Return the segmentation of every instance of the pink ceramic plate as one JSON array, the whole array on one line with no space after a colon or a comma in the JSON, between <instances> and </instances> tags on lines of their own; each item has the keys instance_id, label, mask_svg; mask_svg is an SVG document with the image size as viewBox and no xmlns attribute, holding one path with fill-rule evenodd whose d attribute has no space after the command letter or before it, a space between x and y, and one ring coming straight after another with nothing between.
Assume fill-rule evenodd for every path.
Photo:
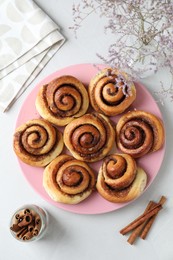
<instances>
[{"instance_id":1,"label":"pink ceramic plate","mask_svg":"<svg viewBox=\"0 0 173 260\"><path fill-rule=\"evenodd\" d=\"M82 214L93 214L104 213L116 210L127 205L129 203L125 203L117 204L111 203L102 198L97 192L93 192L91 196L84 201L76 205L68 205L55 202L48 196L43 187L42 182L43 172L43 168L32 167L26 164L19 160L19 163L21 167L23 174L32 187L46 200L57 207L69 211ZM28 120L40 117L35 108L35 102L36 96L38 91L41 86L62 75L72 75L76 77L80 80L87 86L91 78L98 72L99 68L101 69L105 67L105 65L82 64L78 64L64 68L48 76L36 86L28 96L22 106L17 120L16 127L24 123ZM129 109L139 109L147 111L153 113L162 119L161 113L156 103L151 95L141 83L135 83L137 91L137 96L136 100L133 104ZM145 169L148 175L148 181L147 188L152 183L156 176L162 163L164 155L165 150L164 146L162 149L152 154L147 155L142 158L138 160L138 164ZM90 164L91 167L97 171L101 165L101 161L96 163ZM116 123L119 117L113 117L112 120Z\"/></svg>"}]
</instances>

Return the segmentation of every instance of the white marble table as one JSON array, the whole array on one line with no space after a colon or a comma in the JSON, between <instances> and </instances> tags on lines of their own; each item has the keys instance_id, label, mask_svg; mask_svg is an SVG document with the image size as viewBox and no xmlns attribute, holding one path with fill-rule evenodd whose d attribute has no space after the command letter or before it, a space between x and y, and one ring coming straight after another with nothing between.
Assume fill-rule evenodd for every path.
<instances>
[{"instance_id":1,"label":"white marble table","mask_svg":"<svg viewBox=\"0 0 173 260\"><path fill-rule=\"evenodd\" d=\"M22 104L25 99L30 92L39 81L54 71L72 64L83 63L99 63L100 61L95 52L100 52L104 53L107 47L107 40L105 34L102 33L104 20L98 18L97 14L92 14L91 18L86 21L83 27L80 31L76 40L73 31L68 28L72 25L72 2L78 1L69 1L51 0L47 1L35 0L60 26L67 41L21 97L7 113L0 113L0 152L1 170L0 195L1 199L0 236L0 260L9 260L14 258L20 260L35 260L40 259L44 260L67 259L97 259L101 260L108 259L124 259L135 260L139 259L143 260L147 259L158 260L173 260L173 254L172 240L173 228L173 191L172 187L173 179L173 163L172 156L173 152L172 141L173 120L172 115L172 104L168 97L164 101L164 105L158 104L163 114L166 130L167 147L163 164L155 180L146 192L138 199L126 207L109 213L96 215L83 215L71 213L55 207L43 200L32 188L26 181L22 174L12 148L12 140L15 127L15 123ZM21 243L13 239L9 231L9 223L10 217L13 211L20 206L27 203L33 203L42 206L47 209L50 215L50 223L48 232L42 240L34 243ZM136 244L132 246L126 242L127 237L119 234L119 230L142 212L150 199L157 200L164 194L168 199L164 209L160 212L157 220L154 224L148 238L144 241L138 240ZM160 76L163 80L167 80L167 72L163 70L158 74L142 80L142 81L152 93L159 86Z\"/></svg>"}]
</instances>

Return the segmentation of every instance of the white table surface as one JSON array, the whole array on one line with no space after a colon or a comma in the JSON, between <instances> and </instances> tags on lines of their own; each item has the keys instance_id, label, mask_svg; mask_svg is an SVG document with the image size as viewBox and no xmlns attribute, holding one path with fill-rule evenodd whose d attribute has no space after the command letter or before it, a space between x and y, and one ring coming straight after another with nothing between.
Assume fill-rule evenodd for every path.
<instances>
[{"instance_id":1,"label":"white table surface","mask_svg":"<svg viewBox=\"0 0 173 260\"><path fill-rule=\"evenodd\" d=\"M48 0L50 1L35 0L59 25L67 41L52 59L26 91L8 112L0 114L0 160L1 168L0 195L1 201L0 214L0 260L23 259L37 260L74 259L97 259L102 260L106 259L110 260L115 259L143 260L147 259L158 260L173 260L173 254L172 238L173 230L173 163L172 156L173 152L172 143L172 131L173 127L172 108L172 102L168 99L164 100L164 105L158 104L162 112L165 122L167 143L166 154L161 168L156 178L152 184L142 196L134 202L127 206L119 210L105 214L95 215L82 215L69 212L57 208L43 200L26 181L22 174L12 148L12 142L16 119L24 100L37 83L52 72L72 64L83 63L99 63L100 61L95 52L104 53L108 46L109 36L106 36L103 31L104 18L99 19L97 14L93 14L84 22L83 27L79 31L77 40L75 39L73 31L68 28L73 24L72 17L72 3L77 1ZM33 203L44 207L49 212L50 218L50 222L48 231L45 237L39 241L32 243L21 243L13 239L9 231L9 223L10 217L15 209L27 203ZM168 199L163 211L161 211L146 240L138 240L135 245L131 246L126 241L128 236L121 236L118 231L136 217L141 214L150 199L157 200L164 194ZM154 75L148 78L141 80L148 88L152 93L159 86L160 76L163 80L167 80L167 72L162 70L158 75Z\"/></svg>"}]
</instances>

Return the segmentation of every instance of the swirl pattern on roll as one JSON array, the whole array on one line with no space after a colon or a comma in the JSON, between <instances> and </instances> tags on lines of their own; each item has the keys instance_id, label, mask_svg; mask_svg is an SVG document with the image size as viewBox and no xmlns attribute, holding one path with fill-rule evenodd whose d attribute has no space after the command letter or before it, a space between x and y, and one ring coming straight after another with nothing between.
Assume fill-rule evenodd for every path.
<instances>
[{"instance_id":1,"label":"swirl pattern on roll","mask_svg":"<svg viewBox=\"0 0 173 260\"><path fill-rule=\"evenodd\" d=\"M46 165L51 162L54 158L60 154L63 148L63 140L61 132L53 126L48 122L43 119L33 119L35 120L30 120L25 123L17 128L14 135L13 143L13 147L16 154L22 161L29 165L41 167Z\"/></svg>"},{"instance_id":2,"label":"swirl pattern on roll","mask_svg":"<svg viewBox=\"0 0 173 260\"><path fill-rule=\"evenodd\" d=\"M83 84L76 78L72 76L68 75L66 76L62 76L41 87L37 95L36 102L36 106L37 110L42 117L47 120L56 125L61 126L65 126L75 118L79 117L86 113L89 105L89 99L88 94Z\"/></svg>"},{"instance_id":3,"label":"swirl pattern on roll","mask_svg":"<svg viewBox=\"0 0 173 260\"><path fill-rule=\"evenodd\" d=\"M165 137L163 124L161 120L156 116L148 112L136 110L137 111L131 111L123 115L118 122L116 127L117 137L117 145L122 152L129 154L136 158L140 157L148 153L156 151L160 149L163 145Z\"/></svg>"},{"instance_id":4,"label":"swirl pattern on roll","mask_svg":"<svg viewBox=\"0 0 173 260\"><path fill-rule=\"evenodd\" d=\"M147 179L147 175L142 169L137 167L135 160L130 155L126 154L113 154L106 157L103 162L99 172L97 180L96 187L101 196L107 200L115 203L126 202L134 199L140 195L144 189L146 185Z\"/></svg>"},{"instance_id":5,"label":"swirl pattern on roll","mask_svg":"<svg viewBox=\"0 0 173 260\"><path fill-rule=\"evenodd\" d=\"M113 145L115 145L115 132L108 118L107 117L97 113L93 113L91 114L86 114L79 118L74 120L65 127L64 134L63 139L64 137L64 142L66 146L75 158L83 161L90 162L94 162L99 160L105 157L110 151Z\"/></svg>"},{"instance_id":6,"label":"swirl pattern on roll","mask_svg":"<svg viewBox=\"0 0 173 260\"><path fill-rule=\"evenodd\" d=\"M108 116L114 116L123 112L132 104L136 97L136 90L135 86L131 80L130 82L129 76L124 72L120 72L120 71L116 69L106 68L100 72L90 81L89 88L89 93L90 101L92 106L97 112L102 113Z\"/></svg>"},{"instance_id":7,"label":"swirl pattern on roll","mask_svg":"<svg viewBox=\"0 0 173 260\"><path fill-rule=\"evenodd\" d=\"M71 156L67 155L60 155L55 159L45 168L43 176L43 185L46 191L51 198L55 201L68 204L76 204L84 200L91 194L95 187L96 180L95 175L91 168L84 162L75 159Z\"/></svg>"},{"instance_id":8,"label":"swirl pattern on roll","mask_svg":"<svg viewBox=\"0 0 173 260\"><path fill-rule=\"evenodd\" d=\"M136 175L136 165L135 161L131 156L123 154L112 154L114 155L107 156L102 166L102 170L104 178L106 183L112 187L118 190L122 189L129 186L133 181Z\"/></svg>"}]
</instances>

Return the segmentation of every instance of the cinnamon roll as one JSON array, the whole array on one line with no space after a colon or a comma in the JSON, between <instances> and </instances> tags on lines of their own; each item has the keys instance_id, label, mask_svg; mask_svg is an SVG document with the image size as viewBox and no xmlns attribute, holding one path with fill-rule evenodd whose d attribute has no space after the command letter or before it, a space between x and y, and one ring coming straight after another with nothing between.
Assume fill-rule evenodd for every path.
<instances>
[{"instance_id":1,"label":"cinnamon roll","mask_svg":"<svg viewBox=\"0 0 173 260\"><path fill-rule=\"evenodd\" d=\"M48 194L53 200L61 203L70 204L76 204L84 200L91 194L95 187L96 180L95 175L91 168L84 162L75 159L71 156L67 155L60 155L55 159L45 168L43 176L43 185L45 189Z\"/></svg>"},{"instance_id":2,"label":"cinnamon roll","mask_svg":"<svg viewBox=\"0 0 173 260\"><path fill-rule=\"evenodd\" d=\"M54 158L60 154L63 148L63 140L61 132L53 126L48 122L43 119L35 119L27 122L17 128L14 135L13 143L13 147L16 154L24 163L34 166L42 167L46 165L51 162Z\"/></svg>"},{"instance_id":3,"label":"cinnamon roll","mask_svg":"<svg viewBox=\"0 0 173 260\"><path fill-rule=\"evenodd\" d=\"M124 72L120 72L118 69L106 68L99 73L90 81L89 88L89 94L90 102L95 111L102 113L108 116L114 116L123 112L132 104L136 97L136 89L134 83L130 80L128 75Z\"/></svg>"},{"instance_id":4,"label":"cinnamon roll","mask_svg":"<svg viewBox=\"0 0 173 260\"><path fill-rule=\"evenodd\" d=\"M117 138L117 145L122 152L129 154L136 158L140 157L150 152L158 151L162 146L164 142L165 137L163 124L161 120L157 117L149 112L141 111L131 111L123 115L118 122L116 126Z\"/></svg>"},{"instance_id":5,"label":"cinnamon roll","mask_svg":"<svg viewBox=\"0 0 173 260\"><path fill-rule=\"evenodd\" d=\"M89 101L88 94L83 84L76 78L67 74L66 76L62 76L41 87L37 95L36 100L36 108L39 113L43 118L56 125L61 126L65 126L75 118L79 117L86 113L89 105Z\"/></svg>"},{"instance_id":6,"label":"cinnamon roll","mask_svg":"<svg viewBox=\"0 0 173 260\"><path fill-rule=\"evenodd\" d=\"M90 162L94 162L100 160L106 156L110 151L113 145L115 145L115 132L108 118L101 114L93 113L91 114L86 114L79 118L74 120L65 127L63 136L65 145L75 158L83 161Z\"/></svg>"},{"instance_id":7,"label":"cinnamon roll","mask_svg":"<svg viewBox=\"0 0 173 260\"><path fill-rule=\"evenodd\" d=\"M97 180L96 187L100 195L107 200L114 203L118 203L127 202L136 198L142 193L146 186L147 180L147 175L142 168L137 167L135 160L129 155L125 154L113 154L106 157L103 162L99 172Z\"/></svg>"}]
</instances>

